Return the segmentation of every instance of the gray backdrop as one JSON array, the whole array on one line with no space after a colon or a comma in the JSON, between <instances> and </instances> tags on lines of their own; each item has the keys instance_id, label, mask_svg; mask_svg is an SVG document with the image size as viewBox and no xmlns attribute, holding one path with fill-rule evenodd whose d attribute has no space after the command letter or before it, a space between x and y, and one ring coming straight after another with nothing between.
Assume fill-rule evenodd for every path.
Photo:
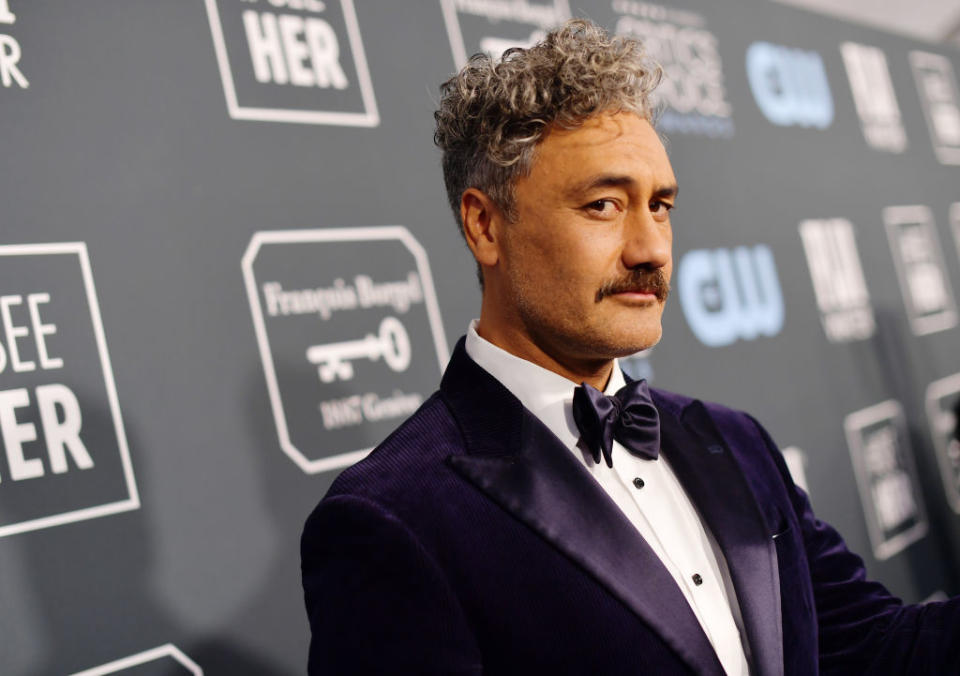
<instances>
[{"instance_id":1,"label":"gray backdrop","mask_svg":"<svg viewBox=\"0 0 960 676\"><path fill-rule=\"evenodd\" d=\"M472 263L448 212L431 128L437 87L467 54L524 42L568 14L588 16L612 29L643 37L667 69L661 123L683 191L675 216L675 280L662 344L623 365L656 385L747 409L769 427L818 509L866 559L870 573L910 603L960 591L960 445L950 440L960 383L955 289L960 288L960 120L958 53L757 0L684 0L664 6L624 0L423 0L412 2L329 0L0 0L0 205L0 672L6 674L135 673L284 674L303 673L308 633L300 592L298 540L303 520L344 465L363 455L434 389L450 349L480 307Z\"/></svg>"}]
</instances>

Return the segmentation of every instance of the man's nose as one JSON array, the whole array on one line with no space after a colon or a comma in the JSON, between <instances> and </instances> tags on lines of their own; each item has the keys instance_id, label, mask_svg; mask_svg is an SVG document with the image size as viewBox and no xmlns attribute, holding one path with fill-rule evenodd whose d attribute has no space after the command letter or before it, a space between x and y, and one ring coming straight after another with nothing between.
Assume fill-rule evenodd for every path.
<instances>
[{"instance_id":1,"label":"man's nose","mask_svg":"<svg viewBox=\"0 0 960 676\"><path fill-rule=\"evenodd\" d=\"M625 227L625 239L622 257L624 265L629 269L640 267L659 268L663 267L670 262L672 249L672 236L669 221L658 221L648 209L644 209L628 221Z\"/></svg>"}]
</instances>

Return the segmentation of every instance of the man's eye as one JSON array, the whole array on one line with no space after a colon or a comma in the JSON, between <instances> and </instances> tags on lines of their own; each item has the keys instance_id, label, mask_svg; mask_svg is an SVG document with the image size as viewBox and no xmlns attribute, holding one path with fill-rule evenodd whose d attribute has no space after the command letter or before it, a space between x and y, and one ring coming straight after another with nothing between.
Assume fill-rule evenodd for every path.
<instances>
[{"instance_id":1,"label":"man's eye","mask_svg":"<svg viewBox=\"0 0 960 676\"><path fill-rule=\"evenodd\" d=\"M674 208L673 204L659 200L655 200L650 203L650 208L653 213L661 212L668 212Z\"/></svg>"},{"instance_id":2,"label":"man's eye","mask_svg":"<svg viewBox=\"0 0 960 676\"><path fill-rule=\"evenodd\" d=\"M616 205L614 201L609 199L599 199L587 204L585 208L589 211L604 214L611 214L615 209Z\"/></svg>"}]
</instances>

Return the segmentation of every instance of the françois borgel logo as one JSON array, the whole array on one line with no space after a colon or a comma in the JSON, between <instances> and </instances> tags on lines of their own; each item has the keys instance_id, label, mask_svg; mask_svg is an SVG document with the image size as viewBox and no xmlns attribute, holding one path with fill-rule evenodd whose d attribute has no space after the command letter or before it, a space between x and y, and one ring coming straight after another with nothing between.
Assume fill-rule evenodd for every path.
<instances>
[{"instance_id":1,"label":"fran\u00e7ois borgel logo","mask_svg":"<svg viewBox=\"0 0 960 676\"><path fill-rule=\"evenodd\" d=\"M827 219L814 219L803 221L799 228L825 333L830 342L844 342L869 338L875 332L875 318L856 244L853 226L848 220L841 218Z\"/></svg>"},{"instance_id":2,"label":"fran\u00e7ois borgel logo","mask_svg":"<svg viewBox=\"0 0 960 676\"><path fill-rule=\"evenodd\" d=\"M380 123L358 23L352 0L205 0L229 115L234 119L373 127Z\"/></svg>"},{"instance_id":3,"label":"fran\u00e7ois borgel logo","mask_svg":"<svg viewBox=\"0 0 960 676\"><path fill-rule=\"evenodd\" d=\"M243 272L281 449L305 472L314 473L353 464L384 438L436 389L449 356L426 254L407 229L399 226L256 232L242 260Z\"/></svg>"},{"instance_id":4,"label":"fran\u00e7ois borgel logo","mask_svg":"<svg viewBox=\"0 0 960 676\"><path fill-rule=\"evenodd\" d=\"M960 163L960 95L951 62L945 56L914 50L910 55L910 60L935 152L939 161L944 164L956 165Z\"/></svg>"},{"instance_id":5,"label":"fran\u00e7ois borgel logo","mask_svg":"<svg viewBox=\"0 0 960 676\"><path fill-rule=\"evenodd\" d=\"M632 0L612 0L614 30L617 34L641 39L647 51L663 68L664 78L653 94L664 107L657 126L667 133L693 134L714 137L731 137L734 133L731 105L728 100L716 35L707 29L704 17L695 12Z\"/></svg>"},{"instance_id":6,"label":"fran\u00e7ois borgel logo","mask_svg":"<svg viewBox=\"0 0 960 676\"><path fill-rule=\"evenodd\" d=\"M844 427L856 477L869 535L876 558L882 560L894 555L926 534L928 526L911 450L908 443L906 424L902 409L897 401L889 400L845 416Z\"/></svg>"},{"instance_id":7,"label":"fran\u00e7ois borgel logo","mask_svg":"<svg viewBox=\"0 0 960 676\"><path fill-rule=\"evenodd\" d=\"M932 382L926 390L926 410L943 483L947 499L955 513L960 514L960 437L960 417L960 373Z\"/></svg>"},{"instance_id":8,"label":"fran\u00e7ois borgel logo","mask_svg":"<svg viewBox=\"0 0 960 676\"><path fill-rule=\"evenodd\" d=\"M922 335L951 328L957 324L956 308L932 215L927 207L918 205L886 207L882 212L910 323L915 334Z\"/></svg>"},{"instance_id":9,"label":"fran\u00e7ois borgel logo","mask_svg":"<svg viewBox=\"0 0 960 676\"><path fill-rule=\"evenodd\" d=\"M908 144L884 51L876 47L849 42L844 42L840 48L851 86L856 108L867 143L875 149L895 153L902 153Z\"/></svg>"},{"instance_id":10,"label":"fran\u00e7ois borgel logo","mask_svg":"<svg viewBox=\"0 0 960 676\"><path fill-rule=\"evenodd\" d=\"M751 90L760 110L771 123L780 126L798 126L825 129L832 123L834 115L834 105L825 68L820 54L815 51L778 45L765 42L757 42L750 45L746 55L746 69Z\"/></svg>"},{"instance_id":11,"label":"fran\u00e7ois borgel logo","mask_svg":"<svg viewBox=\"0 0 960 676\"><path fill-rule=\"evenodd\" d=\"M483 52L494 58L499 58L509 47L528 47L543 38L548 30L562 23L571 16L567 0L440 0L441 7L452 51L457 68L463 67L470 55Z\"/></svg>"},{"instance_id":12,"label":"fran\u00e7ois borgel logo","mask_svg":"<svg viewBox=\"0 0 960 676\"><path fill-rule=\"evenodd\" d=\"M780 284L772 251L765 244L749 247L741 246L734 249L696 250L685 253L678 267L678 292L683 312L694 334L704 344L713 347L729 345L739 339L752 340L762 335L775 336L781 331L784 320L784 306Z\"/></svg>"},{"instance_id":13,"label":"fran\u00e7ois borgel logo","mask_svg":"<svg viewBox=\"0 0 960 676\"><path fill-rule=\"evenodd\" d=\"M12 35L0 33L0 83L5 89L16 85L20 88L24 89L29 87L29 82L21 70L20 63L22 52L19 42ZM9 0L0 0L0 27L15 25L17 17L10 9Z\"/></svg>"},{"instance_id":14,"label":"fran\u00e7ois borgel logo","mask_svg":"<svg viewBox=\"0 0 960 676\"><path fill-rule=\"evenodd\" d=\"M135 509L140 507L86 247L77 241L73 243L0 246L0 466L0 537Z\"/></svg>"}]
</instances>

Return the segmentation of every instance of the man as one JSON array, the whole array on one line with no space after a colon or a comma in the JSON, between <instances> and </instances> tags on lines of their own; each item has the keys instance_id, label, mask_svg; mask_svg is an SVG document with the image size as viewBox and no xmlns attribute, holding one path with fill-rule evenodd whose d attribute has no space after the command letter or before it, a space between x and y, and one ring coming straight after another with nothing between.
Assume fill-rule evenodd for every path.
<instances>
[{"instance_id":1,"label":"man","mask_svg":"<svg viewBox=\"0 0 960 676\"><path fill-rule=\"evenodd\" d=\"M739 412L626 382L615 360L656 344L671 271L671 211L677 198L677 180L651 121L649 97L660 76L635 41L611 38L589 22L573 21L530 49L509 51L499 63L478 56L445 85L436 120L448 195L481 274L483 294L480 316L457 346L436 395L365 459L342 474L307 522L302 541L303 582L311 628L310 673L497 674L671 674L960 673L959 603L905 607L878 584L866 581L862 561L847 550L837 532L815 519L804 494L795 487L772 440L753 419Z\"/></svg>"}]
</instances>

